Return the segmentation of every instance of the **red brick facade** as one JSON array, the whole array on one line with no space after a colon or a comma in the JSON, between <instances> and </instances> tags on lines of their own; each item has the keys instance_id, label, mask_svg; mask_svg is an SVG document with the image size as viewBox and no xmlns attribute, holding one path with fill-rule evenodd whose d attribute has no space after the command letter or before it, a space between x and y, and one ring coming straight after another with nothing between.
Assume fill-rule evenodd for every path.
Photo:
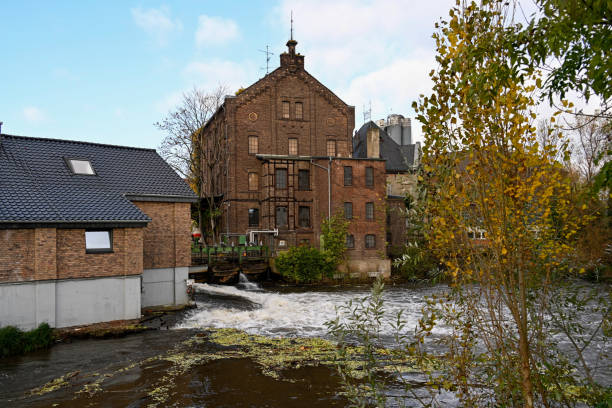
<instances>
[{"instance_id":1,"label":"red brick facade","mask_svg":"<svg viewBox=\"0 0 612 408\"><path fill-rule=\"evenodd\" d=\"M280 67L251 86L235 97L226 98L224 105L207 124L204 130L204 139L213 139L218 132L227 135L229 155L228 168L219 171L222 187L214 194L223 196L226 202L220 231L235 234L244 234L252 230L268 230L279 229L279 237L272 243L269 234L255 238L276 246L284 240L288 246L308 242L315 247L319 245L321 219L328 217L328 174L321 166L327 168L331 159L332 193L332 215L341 210L346 199L353 202L355 216L349 229L355 238L355 248L349 252L356 257L374 257L384 253L384 196L385 188L384 161L373 159L352 159L352 137L354 125L354 107L348 105L304 70L304 56L295 53L295 42L289 41L289 52L282 54ZM343 186L343 166L353 166L353 182L351 186ZM375 215L372 221L364 219L366 202L375 203ZM365 187L365 167L373 167L374 182L372 187ZM366 233L375 235L375 248L365 250L364 243ZM258 222L249 224L249 209L258 210ZM308 213L308 221L303 217Z\"/></svg>"},{"instance_id":2,"label":"red brick facade","mask_svg":"<svg viewBox=\"0 0 612 408\"><path fill-rule=\"evenodd\" d=\"M144 202L133 202L153 220L143 230L144 269L190 266L191 262L190 236L191 230L190 203Z\"/></svg>"},{"instance_id":3,"label":"red brick facade","mask_svg":"<svg viewBox=\"0 0 612 408\"><path fill-rule=\"evenodd\" d=\"M86 253L85 244L85 229L35 228L37 229L10 229L0 230L0 282L12 282L57 279L103 277L141 274L143 269L142 256L142 228L116 228L112 230L113 249L112 253Z\"/></svg>"}]
</instances>

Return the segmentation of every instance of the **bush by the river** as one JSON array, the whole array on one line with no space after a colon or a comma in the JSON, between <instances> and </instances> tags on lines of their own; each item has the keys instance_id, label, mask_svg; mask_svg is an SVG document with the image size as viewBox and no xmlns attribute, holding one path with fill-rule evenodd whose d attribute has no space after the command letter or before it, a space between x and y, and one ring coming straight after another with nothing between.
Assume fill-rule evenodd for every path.
<instances>
[{"instance_id":1,"label":"bush by the river","mask_svg":"<svg viewBox=\"0 0 612 408\"><path fill-rule=\"evenodd\" d=\"M25 332L13 326L8 326L0 329L0 358L27 353L39 349L47 348L53 343L53 337L52 328L46 323L42 323L38 328Z\"/></svg>"},{"instance_id":2,"label":"bush by the river","mask_svg":"<svg viewBox=\"0 0 612 408\"><path fill-rule=\"evenodd\" d=\"M297 246L279 254L275 260L275 264L279 273L288 280L292 280L298 283L308 283L318 281L325 277L331 277L335 268L335 264L325 252L309 246Z\"/></svg>"}]
</instances>

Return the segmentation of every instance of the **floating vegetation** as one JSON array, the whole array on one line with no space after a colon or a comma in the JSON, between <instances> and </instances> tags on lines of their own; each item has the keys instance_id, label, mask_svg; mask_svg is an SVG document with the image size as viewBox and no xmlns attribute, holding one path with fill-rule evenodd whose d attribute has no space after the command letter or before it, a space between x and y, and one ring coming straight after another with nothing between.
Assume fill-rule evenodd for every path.
<instances>
[{"instance_id":1,"label":"floating vegetation","mask_svg":"<svg viewBox=\"0 0 612 408\"><path fill-rule=\"evenodd\" d=\"M75 372L70 372L64 375L53 380L48 382L42 386L34 389L29 392L30 395L43 395L57 390L63 387L70 385L70 380L77 376L79 373L79 371L73 371Z\"/></svg>"},{"instance_id":2,"label":"floating vegetation","mask_svg":"<svg viewBox=\"0 0 612 408\"><path fill-rule=\"evenodd\" d=\"M235 329L212 329L205 332L200 332L177 344L167 352L148 358L132 362L121 367L84 374L76 371L57 378L40 387L30 391L29 395L43 395L63 388L78 387L73 397L82 396L90 398L95 395L104 393L110 379L123 375L134 369L150 370L155 380L144 390L147 400L147 406L152 408L166 405L171 400L177 397L177 380L197 367L219 359L250 359L259 366L262 374L278 380L292 382L296 380L283 377L283 371L308 367L326 366L333 369L339 364L343 365L354 379L360 379L364 377L366 361L364 347L350 346L343 346L345 359L339 359L341 347L335 342L318 338L274 338L251 334ZM379 357L380 364L376 371L382 374L392 374L421 370L413 360L401 358L392 350L380 348L374 351Z\"/></svg>"}]
</instances>

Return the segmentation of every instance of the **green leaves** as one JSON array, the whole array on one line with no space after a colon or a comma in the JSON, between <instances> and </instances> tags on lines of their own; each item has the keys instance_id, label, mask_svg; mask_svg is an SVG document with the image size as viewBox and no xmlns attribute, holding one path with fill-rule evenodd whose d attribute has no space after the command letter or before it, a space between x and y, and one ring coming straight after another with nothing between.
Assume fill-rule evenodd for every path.
<instances>
[{"instance_id":1,"label":"green leaves","mask_svg":"<svg viewBox=\"0 0 612 408\"><path fill-rule=\"evenodd\" d=\"M328 219L323 219L321 226L321 231L324 243L324 251L330 264L335 269L343 261L346 250L346 236L350 222L344 219L343 214L337 214Z\"/></svg>"},{"instance_id":2,"label":"green leaves","mask_svg":"<svg viewBox=\"0 0 612 408\"><path fill-rule=\"evenodd\" d=\"M526 66L544 65L552 56L560 61L560 65L553 68L546 82L546 92L551 100L555 94L563 98L568 90L573 90L581 93L588 99L592 92L597 95L604 101L608 101L612 96L612 83L610 79L612 63L612 6L608 0L567 1L559 0L536 0L540 10L544 16L538 20L534 15L527 26L516 35L516 44L520 46L514 50L514 57L529 55L529 61L522 60L521 65Z\"/></svg>"},{"instance_id":3,"label":"green leaves","mask_svg":"<svg viewBox=\"0 0 612 408\"><path fill-rule=\"evenodd\" d=\"M299 283L309 283L318 281L324 277L331 277L335 268L329 261L325 253L315 248L307 246L292 247L287 251L280 253L275 260L275 264L280 274L284 277Z\"/></svg>"}]
</instances>

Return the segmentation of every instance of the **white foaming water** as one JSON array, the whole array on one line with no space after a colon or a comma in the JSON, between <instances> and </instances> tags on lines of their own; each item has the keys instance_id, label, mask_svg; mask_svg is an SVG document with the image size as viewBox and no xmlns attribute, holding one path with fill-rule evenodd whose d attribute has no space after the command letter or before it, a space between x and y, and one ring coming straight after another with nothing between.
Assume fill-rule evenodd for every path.
<instances>
[{"instance_id":1,"label":"white foaming water","mask_svg":"<svg viewBox=\"0 0 612 408\"><path fill-rule=\"evenodd\" d=\"M259 290L260 288L258 284L256 283L250 282L246 276L241 271L239 274L239 280L238 287L239 287L246 290Z\"/></svg>"},{"instance_id":2,"label":"white foaming water","mask_svg":"<svg viewBox=\"0 0 612 408\"><path fill-rule=\"evenodd\" d=\"M335 318L337 307L344 306L351 298L355 301L363 298L369 294L369 288L334 291L313 291L297 293L280 293L261 290L255 291L241 289L237 287L205 284L193 284L198 296L198 307L176 328L236 328L250 333L271 336L284 336L325 337L329 334L325 323ZM383 334L391 336L394 332L390 324L395 320L398 311L403 310L402 318L407 322L405 331L412 331L419 317L426 296L435 292L439 293L443 287L423 289L393 288L384 290L385 321L383 325Z\"/></svg>"}]
</instances>

